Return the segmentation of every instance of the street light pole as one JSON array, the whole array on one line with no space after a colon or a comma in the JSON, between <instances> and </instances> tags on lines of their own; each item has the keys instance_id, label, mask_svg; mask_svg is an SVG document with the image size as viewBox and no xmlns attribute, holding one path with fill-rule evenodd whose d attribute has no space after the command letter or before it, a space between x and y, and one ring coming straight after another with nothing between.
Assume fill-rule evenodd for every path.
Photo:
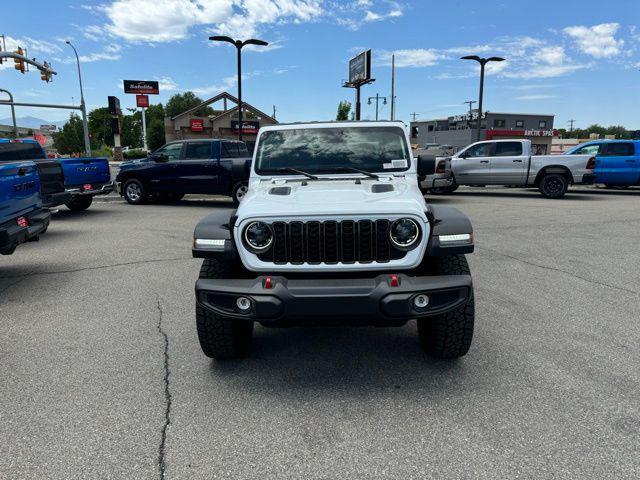
<instances>
[{"instance_id":1,"label":"street light pole","mask_svg":"<svg viewBox=\"0 0 640 480\"><path fill-rule=\"evenodd\" d=\"M65 43L69 45L73 50L76 58L78 75L79 79L80 91L81 96L80 107L82 115L85 152L87 156L91 156L91 152L89 135L87 119L86 106L83 93L83 88L81 72L80 63L79 57L76 49L72 43L68 39Z\"/></svg>"},{"instance_id":2,"label":"street light pole","mask_svg":"<svg viewBox=\"0 0 640 480\"><path fill-rule=\"evenodd\" d=\"M244 46L249 45L267 46L268 42L256 39L249 39L244 41L240 40L235 40L227 36L211 36L208 40L217 41L221 41L230 43L236 47L237 51L238 99L238 139L242 142L242 129L243 119L242 115L243 105L242 99L241 56L241 51Z\"/></svg>"},{"instance_id":3,"label":"street light pole","mask_svg":"<svg viewBox=\"0 0 640 480\"><path fill-rule=\"evenodd\" d=\"M0 92L4 92L5 93L9 96L9 100L11 103L11 109L12 117L13 129L14 139L18 139L18 132L16 120L15 110L15 106L13 103L14 101L13 96L9 90L3 89L0 88Z\"/></svg>"},{"instance_id":4,"label":"street light pole","mask_svg":"<svg viewBox=\"0 0 640 480\"><path fill-rule=\"evenodd\" d=\"M371 105L371 100L375 99L376 107L376 114L375 116L376 122L379 118L379 100L383 100L383 104L386 105L387 101L387 99L388 98L380 96L377 92L375 97L369 97L368 100L368 104Z\"/></svg>"},{"instance_id":5,"label":"street light pole","mask_svg":"<svg viewBox=\"0 0 640 480\"><path fill-rule=\"evenodd\" d=\"M466 60L470 60L477 61L480 65L480 85L479 92L477 130L476 137L476 141L480 141L481 128L482 118L483 96L484 83L485 65L491 61L498 62L505 61L505 59L501 57L496 57L482 58L478 56L472 55L474 56L465 56L460 59Z\"/></svg>"}]
</instances>

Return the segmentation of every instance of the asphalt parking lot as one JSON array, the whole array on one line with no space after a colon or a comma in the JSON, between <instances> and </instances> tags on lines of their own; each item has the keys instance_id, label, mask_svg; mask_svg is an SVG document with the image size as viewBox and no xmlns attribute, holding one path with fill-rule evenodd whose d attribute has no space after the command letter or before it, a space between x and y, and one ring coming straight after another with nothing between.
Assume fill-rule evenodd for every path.
<instances>
[{"instance_id":1,"label":"asphalt parking lot","mask_svg":"<svg viewBox=\"0 0 640 480\"><path fill-rule=\"evenodd\" d=\"M254 479L439 478L637 478L640 474L640 188L623 192L583 188L558 201L545 200L534 190L462 188L451 197L431 197L433 202L452 204L470 216L476 229L477 249L469 258L476 290L476 331L470 354L456 362L434 361L421 352L414 323L398 329L344 328L256 329L254 354L247 360L219 364L202 356L195 331L193 287L201 261L190 258L190 245L194 224L213 209L230 207L226 199L133 207L119 201L95 203L87 212L77 214L61 209L42 241L21 246L14 255L0 258L0 478L186 478Z\"/></svg>"}]
</instances>

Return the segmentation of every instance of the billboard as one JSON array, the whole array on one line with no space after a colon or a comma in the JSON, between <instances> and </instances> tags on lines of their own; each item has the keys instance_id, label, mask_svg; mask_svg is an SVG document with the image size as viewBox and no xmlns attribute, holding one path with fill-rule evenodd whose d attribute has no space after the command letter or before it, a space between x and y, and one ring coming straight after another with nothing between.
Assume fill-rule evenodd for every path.
<instances>
[{"instance_id":1,"label":"billboard","mask_svg":"<svg viewBox=\"0 0 640 480\"><path fill-rule=\"evenodd\" d=\"M257 133L260 127L259 121L247 120L243 120L242 125L242 133ZM232 120L231 123L232 130L237 133L239 129L239 124L238 120Z\"/></svg>"},{"instance_id":2,"label":"billboard","mask_svg":"<svg viewBox=\"0 0 640 480\"><path fill-rule=\"evenodd\" d=\"M124 84L124 93L135 94L159 94L159 85L158 81L151 81L129 80L123 80Z\"/></svg>"},{"instance_id":3,"label":"billboard","mask_svg":"<svg viewBox=\"0 0 640 480\"><path fill-rule=\"evenodd\" d=\"M355 85L368 82L371 78L371 50L367 50L352 58L349 62L349 83Z\"/></svg>"},{"instance_id":4,"label":"billboard","mask_svg":"<svg viewBox=\"0 0 640 480\"><path fill-rule=\"evenodd\" d=\"M108 96L108 109L110 114L114 116L122 114L121 113L121 111L120 102L118 98L114 96Z\"/></svg>"},{"instance_id":5,"label":"billboard","mask_svg":"<svg viewBox=\"0 0 640 480\"><path fill-rule=\"evenodd\" d=\"M136 103L137 107L142 108L148 108L149 106L149 99L148 95L136 95Z\"/></svg>"}]
</instances>

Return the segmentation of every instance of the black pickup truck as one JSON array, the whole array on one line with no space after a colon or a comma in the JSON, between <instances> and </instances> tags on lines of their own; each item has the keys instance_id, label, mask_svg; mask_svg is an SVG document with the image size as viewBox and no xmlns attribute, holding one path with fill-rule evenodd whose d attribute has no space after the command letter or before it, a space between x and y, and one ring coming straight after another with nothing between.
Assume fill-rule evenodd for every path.
<instances>
[{"instance_id":1,"label":"black pickup truck","mask_svg":"<svg viewBox=\"0 0 640 480\"><path fill-rule=\"evenodd\" d=\"M141 204L153 199L177 201L187 194L206 194L230 196L236 206L247 192L248 175L250 170L251 158L246 146L243 142L217 139L199 139L197 140L184 140L171 142L152 153L149 157L122 163L116 176L116 184L121 195L131 204Z\"/></svg>"}]
</instances>

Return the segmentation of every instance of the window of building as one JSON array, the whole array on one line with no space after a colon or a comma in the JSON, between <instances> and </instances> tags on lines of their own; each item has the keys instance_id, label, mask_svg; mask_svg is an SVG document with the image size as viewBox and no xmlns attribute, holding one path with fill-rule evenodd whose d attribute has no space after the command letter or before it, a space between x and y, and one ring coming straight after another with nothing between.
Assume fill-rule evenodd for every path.
<instances>
[{"instance_id":1,"label":"window of building","mask_svg":"<svg viewBox=\"0 0 640 480\"><path fill-rule=\"evenodd\" d=\"M539 128L543 129L546 128L547 128L547 124L546 120L540 120L539 123Z\"/></svg>"},{"instance_id":2,"label":"window of building","mask_svg":"<svg viewBox=\"0 0 640 480\"><path fill-rule=\"evenodd\" d=\"M495 146L495 152L494 156L498 157L505 156L522 156L522 142L497 142Z\"/></svg>"},{"instance_id":3,"label":"window of building","mask_svg":"<svg viewBox=\"0 0 640 480\"><path fill-rule=\"evenodd\" d=\"M499 128L504 128L506 124L506 121L503 119L495 119L494 122L494 127Z\"/></svg>"},{"instance_id":4,"label":"window of building","mask_svg":"<svg viewBox=\"0 0 640 480\"><path fill-rule=\"evenodd\" d=\"M515 124L516 128L524 128L524 120L516 120Z\"/></svg>"},{"instance_id":5,"label":"window of building","mask_svg":"<svg viewBox=\"0 0 640 480\"><path fill-rule=\"evenodd\" d=\"M428 125L428 131L431 132L434 130L434 125Z\"/></svg>"}]
</instances>

